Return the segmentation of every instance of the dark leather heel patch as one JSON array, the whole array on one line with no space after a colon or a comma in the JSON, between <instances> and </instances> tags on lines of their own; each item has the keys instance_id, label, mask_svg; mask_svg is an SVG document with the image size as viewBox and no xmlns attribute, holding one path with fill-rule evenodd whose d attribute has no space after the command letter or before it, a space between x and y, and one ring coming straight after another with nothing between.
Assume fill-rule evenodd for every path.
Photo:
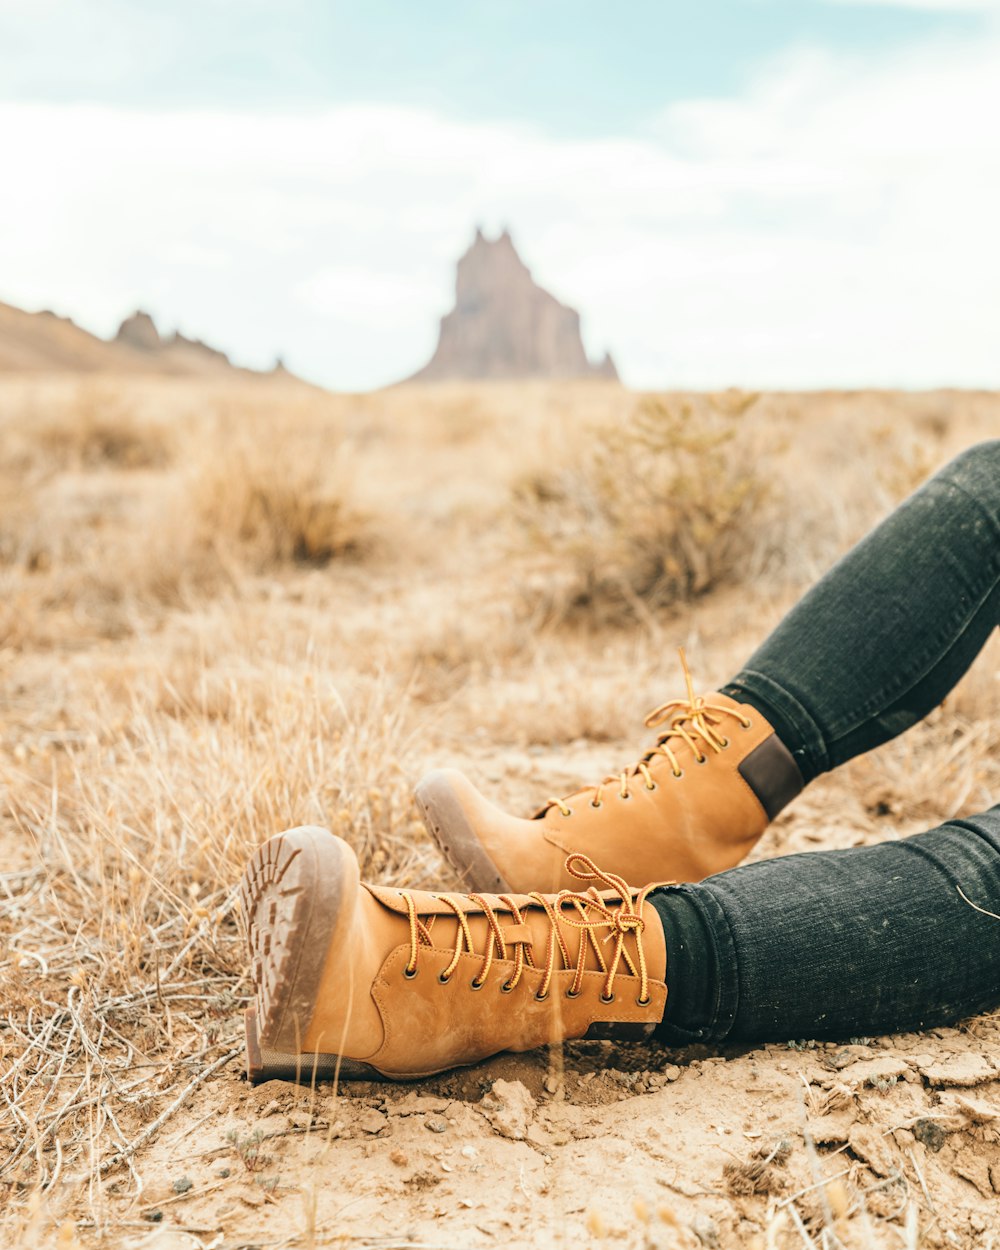
<instances>
[{"instance_id":1,"label":"dark leather heel patch","mask_svg":"<svg viewBox=\"0 0 1000 1250\"><path fill-rule=\"evenodd\" d=\"M788 803L802 791L804 784L800 771L791 754L776 734L772 734L752 750L738 766L738 771L754 792L765 811L769 820L773 820Z\"/></svg>"},{"instance_id":2,"label":"dark leather heel patch","mask_svg":"<svg viewBox=\"0 0 1000 1250\"><path fill-rule=\"evenodd\" d=\"M655 1022L616 1022L598 1021L591 1024L582 1040L643 1041L651 1037L657 1026Z\"/></svg>"}]
</instances>

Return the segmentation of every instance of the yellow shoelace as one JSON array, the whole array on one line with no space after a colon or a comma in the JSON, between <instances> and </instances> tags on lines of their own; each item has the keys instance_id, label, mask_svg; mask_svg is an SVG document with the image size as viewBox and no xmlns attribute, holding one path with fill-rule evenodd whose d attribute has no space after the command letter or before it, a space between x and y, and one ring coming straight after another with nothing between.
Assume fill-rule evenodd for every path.
<instances>
[{"instance_id":1,"label":"yellow shoelace","mask_svg":"<svg viewBox=\"0 0 1000 1250\"><path fill-rule=\"evenodd\" d=\"M598 809L602 804L602 792L607 785L616 784L620 798L629 799L628 781L637 776L642 778L648 791L657 789L648 766L654 756L661 755L669 761L674 778L682 776L683 770L670 742L680 740L692 748L697 763L702 764L707 760L706 749L719 753L727 748L730 740L719 733L709 714L736 718L744 728L749 728L751 723L743 714L731 707L706 702L703 696L696 696L683 648L679 648L679 654L687 688L687 698L673 700L659 706L646 716L645 725L652 729L669 722L668 730L658 738L655 746L636 764L619 773L606 776L598 785L586 787L565 798L550 797L540 815L556 806L564 817L573 815L567 801L577 795L593 791L591 805Z\"/></svg>"},{"instance_id":2,"label":"yellow shoelace","mask_svg":"<svg viewBox=\"0 0 1000 1250\"><path fill-rule=\"evenodd\" d=\"M647 967L641 936L645 926L640 911L653 884L646 887L635 896L621 876L599 870L588 856L576 853L567 857L566 870L581 881L599 882L619 895L620 903L604 901L593 884L585 894L564 890L555 895L530 894L530 899L547 913L550 925L544 964L536 964L530 950L529 930L522 912L509 896L500 896L499 901L523 931L513 939L505 936L495 910L496 898L492 906L482 894L436 896L454 912L458 924L453 957L438 977L444 984L452 977L463 953L480 956L482 964L471 985L475 990L483 987L495 959L508 961L508 945L514 945L513 970L500 989L508 993L516 987L526 966L546 969L535 998L547 999L559 951L563 971L576 971L567 997L576 997L582 989L588 942L605 977L601 1001L612 1002L614 981L622 963L640 982L639 1005L650 1002ZM403 891L410 927L410 956L403 973L410 978L417 976L419 948L432 946L433 915L425 924L410 893ZM489 940L482 954L475 951L467 915L485 915L489 928ZM561 923L584 932L575 964L560 928ZM614 939L614 948L607 960L595 933L604 928L611 930L603 941ZM635 933L636 959L624 948L628 933Z\"/></svg>"}]
</instances>

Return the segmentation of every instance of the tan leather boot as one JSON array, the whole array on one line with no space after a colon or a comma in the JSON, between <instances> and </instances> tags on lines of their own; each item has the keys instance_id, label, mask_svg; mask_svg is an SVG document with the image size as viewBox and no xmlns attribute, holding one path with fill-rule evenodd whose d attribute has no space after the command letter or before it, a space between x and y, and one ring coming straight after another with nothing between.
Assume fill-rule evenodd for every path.
<instances>
[{"instance_id":1,"label":"tan leather boot","mask_svg":"<svg viewBox=\"0 0 1000 1250\"><path fill-rule=\"evenodd\" d=\"M512 816L485 798L460 771L447 769L431 772L416 786L415 797L429 833L467 889L501 892L531 888L552 891L572 885L564 866L569 851L580 851L632 884L655 880L696 881L741 862L771 821L804 787L796 762L760 711L717 692L697 697L682 653L688 698L667 702L646 716L646 726L666 728L639 763L561 799L553 798L529 820Z\"/></svg>"},{"instance_id":2,"label":"tan leather boot","mask_svg":"<svg viewBox=\"0 0 1000 1250\"><path fill-rule=\"evenodd\" d=\"M241 892L257 1003L247 1014L248 1068L250 1078L356 1076L414 1079L477 1061L503 1050L522 1051L556 1041L594 1036L646 1037L662 1018L666 996L666 955L662 924L646 897L652 886L634 893L615 875L602 873L584 856L571 856L568 871L575 880L606 887L606 892L519 896L435 894L361 885L356 855L344 841L324 830L305 826L273 837L255 853L244 875Z\"/></svg>"}]
</instances>

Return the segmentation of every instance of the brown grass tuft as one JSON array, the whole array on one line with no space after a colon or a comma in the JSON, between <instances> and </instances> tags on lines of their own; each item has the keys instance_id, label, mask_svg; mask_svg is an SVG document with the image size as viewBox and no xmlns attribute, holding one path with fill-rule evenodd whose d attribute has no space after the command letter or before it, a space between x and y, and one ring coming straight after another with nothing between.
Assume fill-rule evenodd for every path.
<instances>
[{"instance_id":1,"label":"brown grass tuft","mask_svg":"<svg viewBox=\"0 0 1000 1250\"><path fill-rule=\"evenodd\" d=\"M162 468L169 464L175 451L173 434L168 424L139 417L125 392L113 383L87 382L80 384L68 405L54 405L40 414L29 433L28 445L21 453L63 469L94 469L105 467L127 470Z\"/></svg>"},{"instance_id":2,"label":"brown grass tuft","mask_svg":"<svg viewBox=\"0 0 1000 1250\"><path fill-rule=\"evenodd\" d=\"M353 501L349 466L337 432L320 428L289 430L277 423L257 422L251 430L223 425L209 442L189 479L180 505L195 523L195 542L204 550L222 551L237 556L258 572L287 564L323 566L338 558L358 558L368 550L371 540L369 524Z\"/></svg>"}]
</instances>

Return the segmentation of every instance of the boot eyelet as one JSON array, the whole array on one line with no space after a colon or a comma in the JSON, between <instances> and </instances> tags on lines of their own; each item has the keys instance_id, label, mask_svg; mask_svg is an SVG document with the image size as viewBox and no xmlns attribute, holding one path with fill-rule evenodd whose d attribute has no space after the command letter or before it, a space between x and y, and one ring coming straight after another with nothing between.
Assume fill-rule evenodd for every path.
<instances>
[{"instance_id":1,"label":"boot eyelet","mask_svg":"<svg viewBox=\"0 0 1000 1250\"><path fill-rule=\"evenodd\" d=\"M535 997L536 1001L541 1002L547 1001L549 997L549 992L547 991L544 993L536 993L534 997Z\"/></svg>"},{"instance_id":2,"label":"boot eyelet","mask_svg":"<svg viewBox=\"0 0 1000 1250\"><path fill-rule=\"evenodd\" d=\"M681 770L672 774L675 779L682 779L685 775L683 770Z\"/></svg>"},{"instance_id":3,"label":"boot eyelet","mask_svg":"<svg viewBox=\"0 0 1000 1250\"><path fill-rule=\"evenodd\" d=\"M697 756L695 762L699 765L703 765L707 763L708 759L707 755L699 758Z\"/></svg>"},{"instance_id":4,"label":"boot eyelet","mask_svg":"<svg viewBox=\"0 0 1000 1250\"><path fill-rule=\"evenodd\" d=\"M451 979L451 975L445 975L442 971L439 975L438 979L440 984L445 985L449 983Z\"/></svg>"},{"instance_id":5,"label":"boot eyelet","mask_svg":"<svg viewBox=\"0 0 1000 1250\"><path fill-rule=\"evenodd\" d=\"M506 994L510 993L514 990L514 986L505 982L500 985L500 992Z\"/></svg>"},{"instance_id":6,"label":"boot eyelet","mask_svg":"<svg viewBox=\"0 0 1000 1250\"><path fill-rule=\"evenodd\" d=\"M721 745L721 749L724 750L728 748L730 744L730 739L729 741L728 737L722 740Z\"/></svg>"},{"instance_id":7,"label":"boot eyelet","mask_svg":"<svg viewBox=\"0 0 1000 1250\"><path fill-rule=\"evenodd\" d=\"M742 728L745 730L749 730L753 725L753 720L748 717L746 721L742 723Z\"/></svg>"},{"instance_id":8,"label":"boot eyelet","mask_svg":"<svg viewBox=\"0 0 1000 1250\"><path fill-rule=\"evenodd\" d=\"M615 996L613 992L609 995L605 995L603 992L600 997L601 1002L607 1004L613 1003L615 1000Z\"/></svg>"},{"instance_id":9,"label":"boot eyelet","mask_svg":"<svg viewBox=\"0 0 1000 1250\"><path fill-rule=\"evenodd\" d=\"M651 996L647 996L646 998L638 997L636 999L636 1005L643 1007L648 1006L651 1002Z\"/></svg>"},{"instance_id":10,"label":"boot eyelet","mask_svg":"<svg viewBox=\"0 0 1000 1250\"><path fill-rule=\"evenodd\" d=\"M486 981L481 981L474 977L473 977L470 983L470 988L473 990L481 990Z\"/></svg>"},{"instance_id":11,"label":"boot eyelet","mask_svg":"<svg viewBox=\"0 0 1000 1250\"><path fill-rule=\"evenodd\" d=\"M567 808L567 809L561 812L562 818L567 818L571 817L573 813L571 808Z\"/></svg>"},{"instance_id":12,"label":"boot eyelet","mask_svg":"<svg viewBox=\"0 0 1000 1250\"><path fill-rule=\"evenodd\" d=\"M570 989L565 992L565 997L570 999L574 999L580 996L581 990L574 991Z\"/></svg>"},{"instance_id":13,"label":"boot eyelet","mask_svg":"<svg viewBox=\"0 0 1000 1250\"><path fill-rule=\"evenodd\" d=\"M415 967L411 970L404 967L403 976L407 979L412 980L418 975L419 969Z\"/></svg>"},{"instance_id":14,"label":"boot eyelet","mask_svg":"<svg viewBox=\"0 0 1000 1250\"><path fill-rule=\"evenodd\" d=\"M591 801L590 806L595 809L599 809L604 805L600 802Z\"/></svg>"},{"instance_id":15,"label":"boot eyelet","mask_svg":"<svg viewBox=\"0 0 1000 1250\"><path fill-rule=\"evenodd\" d=\"M619 793L619 798L623 801L627 801L632 798L631 792L627 792L624 794Z\"/></svg>"},{"instance_id":16,"label":"boot eyelet","mask_svg":"<svg viewBox=\"0 0 1000 1250\"><path fill-rule=\"evenodd\" d=\"M654 791L658 788L656 782L651 784L646 784L645 789L648 791Z\"/></svg>"}]
</instances>

